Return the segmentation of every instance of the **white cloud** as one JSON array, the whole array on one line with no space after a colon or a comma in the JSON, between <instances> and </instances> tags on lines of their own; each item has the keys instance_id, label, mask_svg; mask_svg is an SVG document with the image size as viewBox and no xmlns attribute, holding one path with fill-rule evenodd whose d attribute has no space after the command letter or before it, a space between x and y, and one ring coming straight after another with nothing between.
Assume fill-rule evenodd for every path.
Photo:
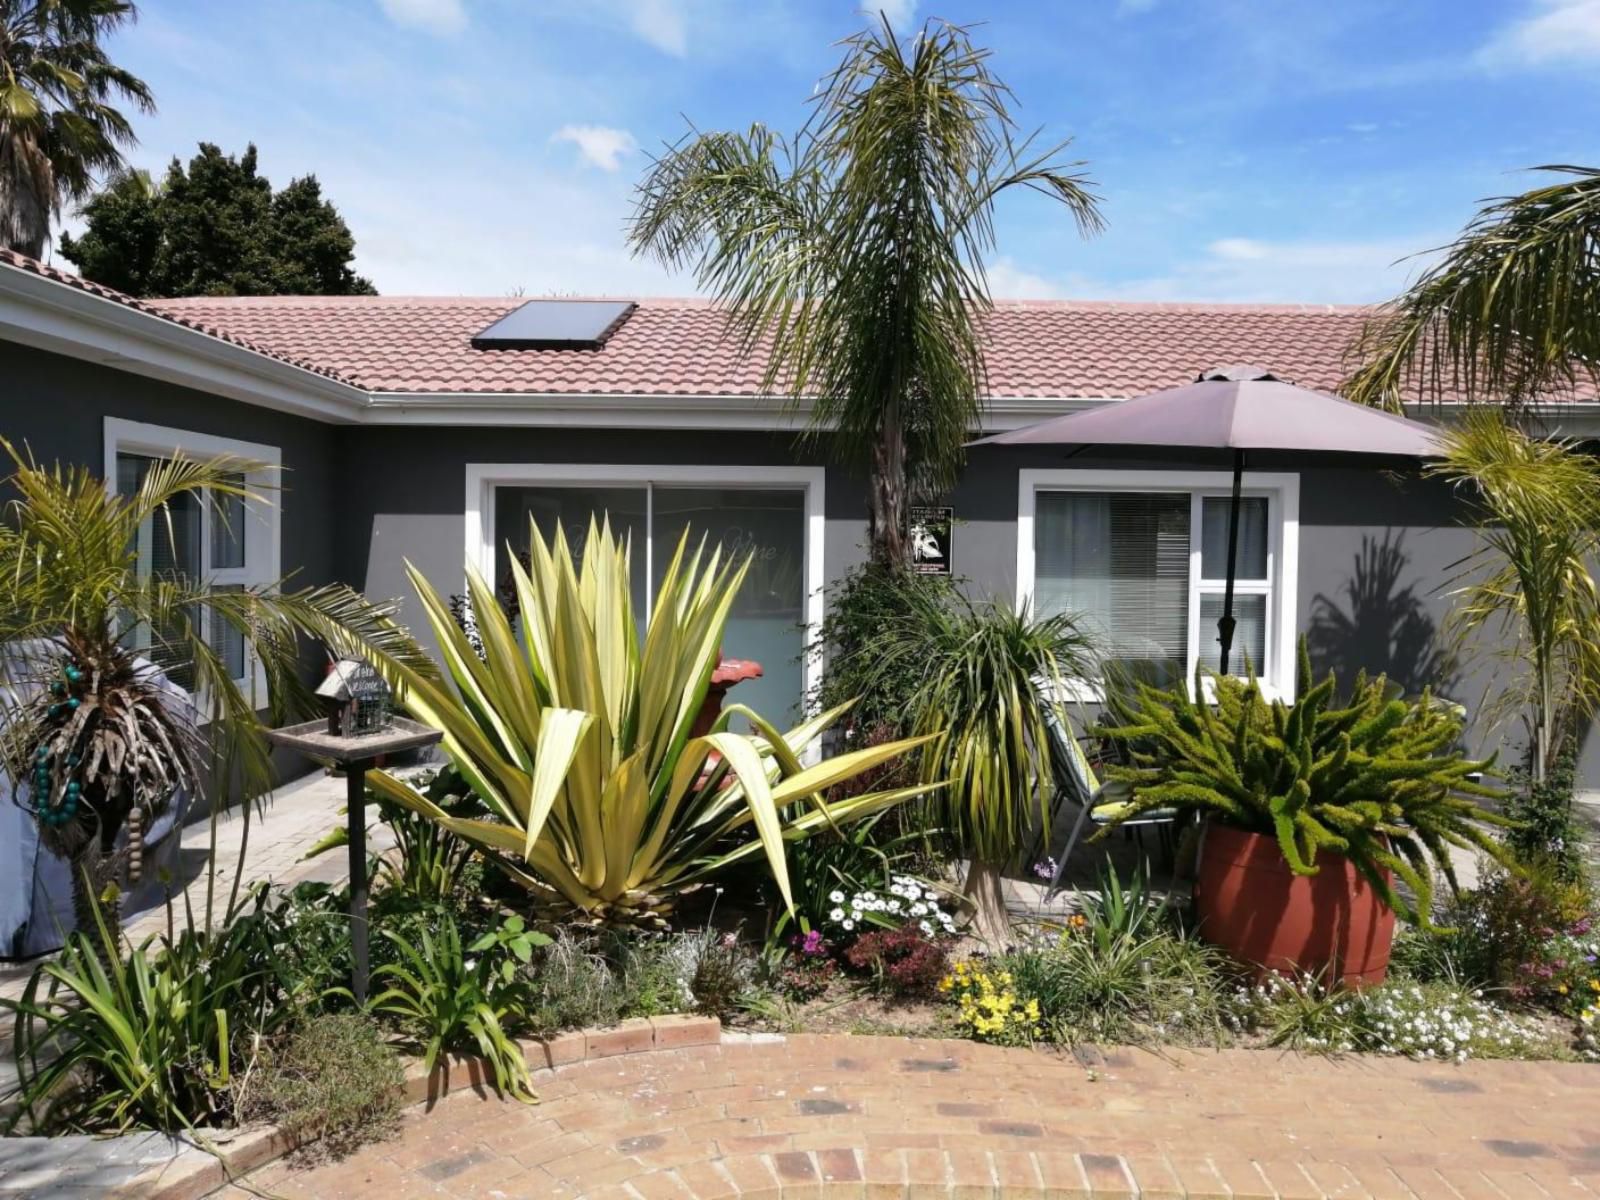
<instances>
[{"instance_id":1,"label":"white cloud","mask_svg":"<svg viewBox=\"0 0 1600 1200\"><path fill-rule=\"evenodd\" d=\"M593 125L566 125L553 135L552 140L558 142L569 142L577 147L583 161L602 170L614 172L620 168L623 157L637 150L637 142L627 130Z\"/></svg>"},{"instance_id":2,"label":"white cloud","mask_svg":"<svg viewBox=\"0 0 1600 1200\"><path fill-rule=\"evenodd\" d=\"M894 30L904 32L910 28L914 19L918 0L861 0L859 7L862 14L876 22L880 12Z\"/></svg>"},{"instance_id":3,"label":"white cloud","mask_svg":"<svg viewBox=\"0 0 1600 1200\"><path fill-rule=\"evenodd\" d=\"M1060 285L1042 275L1022 269L1011 256L999 256L987 268L990 295L997 299L1062 299L1063 291Z\"/></svg>"},{"instance_id":4,"label":"white cloud","mask_svg":"<svg viewBox=\"0 0 1600 1200\"><path fill-rule=\"evenodd\" d=\"M1535 0L1529 15L1501 30L1480 52L1480 61L1491 67L1516 66L1537 66L1551 63L1600 61L1600 0Z\"/></svg>"},{"instance_id":5,"label":"white cloud","mask_svg":"<svg viewBox=\"0 0 1600 1200\"><path fill-rule=\"evenodd\" d=\"M465 28L468 20L461 0L379 0L380 5L387 16L397 24L441 35L458 33Z\"/></svg>"},{"instance_id":6,"label":"white cloud","mask_svg":"<svg viewBox=\"0 0 1600 1200\"><path fill-rule=\"evenodd\" d=\"M680 57L687 53L687 34L686 19L679 0L629 0L630 24L632 31L649 43L664 52Z\"/></svg>"},{"instance_id":7,"label":"white cloud","mask_svg":"<svg viewBox=\"0 0 1600 1200\"><path fill-rule=\"evenodd\" d=\"M1195 258L1177 261L1160 273L1109 278L1074 270L1055 276L1029 270L1007 256L998 257L989 267L990 290L995 299L1060 299L1334 304L1375 302L1395 296L1426 264L1426 258L1411 257L1424 247L1438 246L1448 238L1436 232L1369 240L1269 240L1245 237L1226 237L1210 241Z\"/></svg>"}]
</instances>

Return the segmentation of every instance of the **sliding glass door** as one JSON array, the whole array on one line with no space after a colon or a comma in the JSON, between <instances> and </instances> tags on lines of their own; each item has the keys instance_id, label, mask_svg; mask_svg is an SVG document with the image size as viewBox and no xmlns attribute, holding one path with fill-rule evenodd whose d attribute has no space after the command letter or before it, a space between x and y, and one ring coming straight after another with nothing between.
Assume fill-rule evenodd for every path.
<instances>
[{"instance_id":1,"label":"sliding glass door","mask_svg":"<svg viewBox=\"0 0 1600 1200\"><path fill-rule=\"evenodd\" d=\"M632 536L632 599L642 622L648 619L650 603L681 539L687 534L694 545L703 537L729 554L751 557L751 564L725 630L724 656L760 662L763 677L740 684L730 696L782 725L796 720L802 711L804 687L802 663L807 620L807 498L804 486L719 485L715 486L644 481L615 484L562 483L504 484L494 487L496 579L505 579L508 571L507 545L519 553L527 550L531 521L545 538L560 523L574 547L581 547L591 518L609 517L614 532Z\"/></svg>"}]
</instances>

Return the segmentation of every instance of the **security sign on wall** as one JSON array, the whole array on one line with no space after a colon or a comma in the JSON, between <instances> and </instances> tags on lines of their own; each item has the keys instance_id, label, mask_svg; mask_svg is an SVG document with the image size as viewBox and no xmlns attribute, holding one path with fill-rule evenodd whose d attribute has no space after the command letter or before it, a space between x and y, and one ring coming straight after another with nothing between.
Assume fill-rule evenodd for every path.
<instances>
[{"instance_id":1,"label":"security sign on wall","mask_svg":"<svg viewBox=\"0 0 1600 1200\"><path fill-rule=\"evenodd\" d=\"M953 507L913 506L910 511L910 533L912 569L917 573L931 575L951 575Z\"/></svg>"}]
</instances>

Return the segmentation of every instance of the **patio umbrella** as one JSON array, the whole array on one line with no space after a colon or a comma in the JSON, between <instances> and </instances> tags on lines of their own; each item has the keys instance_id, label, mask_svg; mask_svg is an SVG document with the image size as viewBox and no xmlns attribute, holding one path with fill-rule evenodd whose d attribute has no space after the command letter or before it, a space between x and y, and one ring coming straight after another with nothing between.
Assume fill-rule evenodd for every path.
<instances>
[{"instance_id":1,"label":"patio umbrella","mask_svg":"<svg viewBox=\"0 0 1600 1200\"><path fill-rule=\"evenodd\" d=\"M1157 447L1225 449L1233 452L1225 589L1222 619L1218 620L1220 674L1227 674L1236 622L1233 613L1242 476L1248 451L1265 451L1379 458L1424 458L1442 453L1438 436L1429 426L1284 381L1259 366L1230 366L1202 372L1193 383L1039 423L983 439L972 444Z\"/></svg>"}]
</instances>

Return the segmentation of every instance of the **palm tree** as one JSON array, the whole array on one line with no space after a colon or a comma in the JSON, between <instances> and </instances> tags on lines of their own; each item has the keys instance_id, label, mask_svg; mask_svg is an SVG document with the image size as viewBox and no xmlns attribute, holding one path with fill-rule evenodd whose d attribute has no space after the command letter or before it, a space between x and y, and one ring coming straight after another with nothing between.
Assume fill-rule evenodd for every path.
<instances>
[{"instance_id":1,"label":"palm tree","mask_svg":"<svg viewBox=\"0 0 1600 1200\"><path fill-rule=\"evenodd\" d=\"M1533 402L1548 391L1569 389L1584 379L1600 386L1600 169L1558 165L1539 168L1562 177L1559 182L1489 202L1443 255L1406 293L1381 309L1367 325L1353 352L1358 365L1344 390L1352 399L1397 411L1405 394L1434 399L1450 391L1515 407Z\"/></svg>"},{"instance_id":2,"label":"palm tree","mask_svg":"<svg viewBox=\"0 0 1600 1200\"><path fill-rule=\"evenodd\" d=\"M299 636L318 637L343 655L376 646L431 674L435 669L383 606L372 604L342 584L287 592L274 588L223 589L181 574L140 575L137 549L141 526L173 540L173 502L238 497L253 505L267 502L239 481L255 465L224 457L202 462L179 458L153 465L134 494L120 497L85 468L41 467L0 439L16 470L5 483L14 493L0 522L0 643L7 702L0 718L0 761L13 780L14 794L36 814L43 843L72 862L78 928L93 929L95 899L117 874L118 857L111 853L125 824L132 836L182 788L197 792L207 782L222 792L235 779L245 800L246 839L250 804L270 788L273 772L257 709L269 706L274 721L310 700L300 677ZM149 659L189 666L200 718L210 720L210 737L202 743L155 671L129 648L135 632L149 639ZM221 626L240 631L264 669L269 696L259 698L237 680L217 648Z\"/></svg>"},{"instance_id":3,"label":"palm tree","mask_svg":"<svg viewBox=\"0 0 1600 1200\"><path fill-rule=\"evenodd\" d=\"M885 22L846 41L846 57L819 90L811 118L792 140L756 125L746 132L693 132L654 163L642 182L630 234L631 246L675 268L692 268L700 285L727 304L742 351L768 350L763 388L811 399L811 432L830 434L835 455L870 477L870 536L875 561L895 566L907 561L908 505L950 487L964 459L963 445L980 420L983 389L982 323L990 301L982 259L994 248L993 207L997 195L1014 187L1035 190L1064 203L1086 233L1101 223L1087 180L1057 160L1065 143L1035 155L1030 138L1017 142L1007 104L1010 94L963 28L931 22L904 46Z\"/></svg>"},{"instance_id":4,"label":"palm tree","mask_svg":"<svg viewBox=\"0 0 1600 1200\"><path fill-rule=\"evenodd\" d=\"M1459 635L1469 640L1487 632L1493 653L1508 668L1494 670L1497 689L1488 708L1488 716L1520 715L1529 729L1529 774L1540 784L1586 722L1600 709L1600 588L1590 571L1600 554L1600 462L1569 441L1530 437L1496 408L1469 414L1462 425L1445 433L1445 455L1427 470L1455 485L1478 520L1478 546L1460 565L1450 619Z\"/></svg>"},{"instance_id":5,"label":"palm tree","mask_svg":"<svg viewBox=\"0 0 1600 1200\"><path fill-rule=\"evenodd\" d=\"M152 94L140 79L109 61L99 41L137 16L132 0L0 0L0 245L29 256L40 258L50 234L50 223L64 202L86 199L96 179L124 165L121 148L136 141L128 120L113 104L127 101L146 114L155 110Z\"/></svg>"}]
</instances>

